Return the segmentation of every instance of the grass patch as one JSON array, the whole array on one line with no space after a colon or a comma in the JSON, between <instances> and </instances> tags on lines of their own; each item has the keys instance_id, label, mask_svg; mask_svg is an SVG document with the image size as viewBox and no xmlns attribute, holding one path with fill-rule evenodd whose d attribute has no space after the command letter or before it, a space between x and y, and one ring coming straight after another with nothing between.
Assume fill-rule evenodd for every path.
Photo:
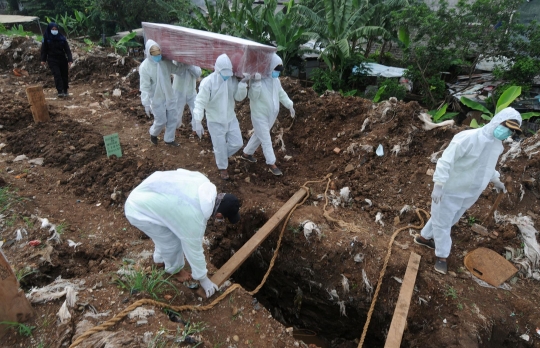
<instances>
[{"instance_id":1,"label":"grass patch","mask_svg":"<svg viewBox=\"0 0 540 348\"><path fill-rule=\"evenodd\" d=\"M11 189L9 186L5 186L7 187L0 188L0 213L3 213L10 208L12 204L21 200L22 199L17 196L15 189Z\"/></svg>"},{"instance_id":2,"label":"grass patch","mask_svg":"<svg viewBox=\"0 0 540 348\"><path fill-rule=\"evenodd\" d=\"M152 266L151 272L147 273L141 269L128 269L124 268L127 272L114 281L119 287L130 292L132 294L139 292L147 292L153 299L158 299L159 295L168 287L169 287L178 293L176 287L168 280L169 276L166 277L165 270L159 270Z\"/></svg>"},{"instance_id":3,"label":"grass patch","mask_svg":"<svg viewBox=\"0 0 540 348\"><path fill-rule=\"evenodd\" d=\"M2 321L1 320L0 325L5 325L9 327L13 328L17 331L19 335L26 337L28 337L32 336L32 332L37 327L28 325L22 323L6 321Z\"/></svg>"}]
</instances>

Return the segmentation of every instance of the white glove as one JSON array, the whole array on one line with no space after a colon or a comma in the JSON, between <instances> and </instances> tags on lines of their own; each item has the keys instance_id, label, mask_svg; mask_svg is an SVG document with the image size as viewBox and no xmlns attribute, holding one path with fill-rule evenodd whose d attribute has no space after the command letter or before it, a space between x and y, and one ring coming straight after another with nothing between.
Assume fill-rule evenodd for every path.
<instances>
[{"instance_id":1,"label":"white glove","mask_svg":"<svg viewBox=\"0 0 540 348\"><path fill-rule=\"evenodd\" d=\"M205 291L207 299L208 298L209 298L214 294L217 289L218 291L218 286L214 283L207 277L204 278L200 280L199 279L200 284L203 288Z\"/></svg>"},{"instance_id":2,"label":"white glove","mask_svg":"<svg viewBox=\"0 0 540 348\"><path fill-rule=\"evenodd\" d=\"M293 107L292 107L288 110L290 110L291 117L294 118L295 116L295 111Z\"/></svg>"},{"instance_id":3,"label":"white glove","mask_svg":"<svg viewBox=\"0 0 540 348\"><path fill-rule=\"evenodd\" d=\"M443 184L438 182L436 182L433 189L431 197L434 204L438 204L440 202L443 195Z\"/></svg>"},{"instance_id":4,"label":"white glove","mask_svg":"<svg viewBox=\"0 0 540 348\"><path fill-rule=\"evenodd\" d=\"M492 181L494 185L495 190L498 192L500 192L502 189L502 192L506 193L507 191L504 185L500 180L501 179L497 178Z\"/></svg>"},{"instance_id":5,"label":"white glove","mask_svg":"<svg viewBox=\"0 0 540 348\"><path fill-rule=\"evenodd\" d=\"M203 127L201 121L199 121L195 120L195 129L194 129L200 139L202 138L203 132Z\"/></svg>"},{"instance_id":6,"label":"white glove","mask_svg":"<svg viewBox=\"0 0 540 348\"><path fill-rule=\"evenodd\" d=\"M255 81L257 82L261 80L261 74L259 73L255 73L254 78Z\"/></svg>"},{"instance_id":7,"label":"white glove","mask_svg":"<svg viewBox=\"0 0 540 348\"><path fill-rule=\"evenodd\" d=\"M243 77L244 75L243 80L242 78L240 82L247 83L249 80L251 76L249 73L243 73Z\"/></svg>"},{"instance_id":8,"label":"white glove","mask_svg":"<svg viewBox=\"0 0 540 348\"><path fill-rule=\"evenodd\" d=\"M148 117L151 117L151 107L149 106L145 106L145 112Z\"/></svg>"}]
</instances>

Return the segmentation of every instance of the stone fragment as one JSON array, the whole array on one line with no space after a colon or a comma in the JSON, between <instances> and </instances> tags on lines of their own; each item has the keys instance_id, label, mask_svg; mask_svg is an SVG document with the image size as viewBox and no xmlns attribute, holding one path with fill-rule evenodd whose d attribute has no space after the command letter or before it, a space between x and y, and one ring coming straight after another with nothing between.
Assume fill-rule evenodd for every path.
<instances>
[{"instance_id":1,"label":"stone fragment","mask_svg":"<svg viewBox=\"0 0 540 348\"><path fill-rule=\"evenodd\" d=\"M333 152L337 154L339 154L341 151L341 149L337 147L333 149Z\"/></svg>"},{"instance_id":2,"label":"stone fragment","mask_svg":"<svg viewBox=\"0 0 540 348\"><path fill-rule=\"evenodd\" d=\"M353 171L355 168L353 164L348 164L345 168L345 173L347 173Z\"/></svg>"},{"instance_id":3,"label":"stone fragment","mask_svg":"<svg viewBox=\"0 0 540 348\"><path fill-rule=\"evenodd\" d=\"M473 226L471 228L473 231L483 236L487 236L489 235L488 230L484 227L480 225L476 224L473 224Z\"/></svg>"}]
</instances>

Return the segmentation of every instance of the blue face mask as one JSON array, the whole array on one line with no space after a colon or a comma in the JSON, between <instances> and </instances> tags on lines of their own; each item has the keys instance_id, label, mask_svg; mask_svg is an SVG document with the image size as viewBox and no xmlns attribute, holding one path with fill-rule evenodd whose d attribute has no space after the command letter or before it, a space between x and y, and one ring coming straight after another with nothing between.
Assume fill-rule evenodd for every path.
<instances>
[{"instance_id":1,"label":"blue face mask","mask_svg":"<svg viewBox=\"0 0 540 348\"><path fill-rule=\"evenodd\" d=\"M58 34L58 30L51 30L51 34L53 35L57 35Z\"/></svg>"},{"instance_id":2,"label":"blue face mask","mask_svg":"<svg viewBox=\"0 0 540 348\"><path fill-rule=\"evenodd\" d=\"M272 71L272 78L278 78L280 75L280 71Z\"/></svg>"},{"instance_id":3,"label":"blue face mask","mask_svg":"<svg viewBox=\"0 0 540 348\"><path fill-rule=\"evenodd\" d=\"M497 126L493 133L494 137L502 141L506 139L510 136L512 135L512 131L508 128L504 126L500 125L498 126Z\"/></svg>"},{"instance_id":4,"label":"blue face mask","mask_svg":"<svg viewBox=\"0 0 540 348\"><path fill-rule=\"evenodd\" d=\"M220 74L224 81L226 81L231 77L229 76L223 76L220 72Z\"/></svg>"},{"instance_id":5,"label":"blue face mask","mask_svg":"<svg viewBox=\"0 0 540 348\"><path fill-rule=\"evenodd\" d=\"M158 55L156 56L151 56L154 61L157 62L161 61L162 59L162 55Z\"/></svg>"}]
</instances>

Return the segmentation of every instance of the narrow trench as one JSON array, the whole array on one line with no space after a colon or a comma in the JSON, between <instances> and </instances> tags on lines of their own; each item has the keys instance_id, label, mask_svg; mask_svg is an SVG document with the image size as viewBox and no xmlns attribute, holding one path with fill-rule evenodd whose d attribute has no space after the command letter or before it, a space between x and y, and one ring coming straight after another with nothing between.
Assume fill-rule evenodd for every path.
<instances>
[{"instance_id":1,"label":"narrow trench","mask_svg":"<svg viewBox=\"0 0 540 348\"><path fill-rule=\"evenodd\" d=\"M298 244L284 238L279 254L273 269L264 286L254 297L271 312L273 317L287 327L294 327L294 338L325 348L356 348L358 343L354 341L360 338L369 308L369 300L352 296L340 299L332 298L324 284L330 283L324 276L305 266L298 258L309 259L309 254ZM220 267L230 258L230 248L237 250L269 219L264 213L254 210L243 214L249 218L244 219L238 229L229 229L217 238L217 245L212 252L212 258L216 267ZM233 275L234 280L248 290L252 290L260 284L272 258L281 225L271 235L244 263ZM382 328L387 328L391 320L391 314L374 313L364 347L384 347L385 339ZM340 307L339 300L343 301L345 308ZM344 308L346 315L340 313Z\"/></svg>"}]
</instances>

